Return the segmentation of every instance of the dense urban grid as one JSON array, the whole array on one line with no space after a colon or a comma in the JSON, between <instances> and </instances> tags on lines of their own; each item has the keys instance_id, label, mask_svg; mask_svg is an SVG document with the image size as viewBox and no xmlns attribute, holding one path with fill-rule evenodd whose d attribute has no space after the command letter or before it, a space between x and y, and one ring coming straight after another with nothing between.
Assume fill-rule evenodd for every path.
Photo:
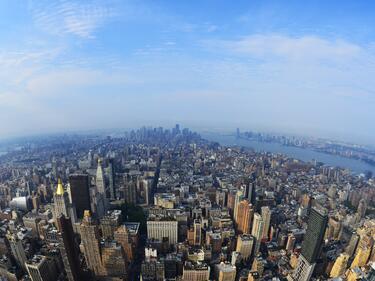
<instances>
[{"instance_id":1,"label":"dense urban grid","mask_svg":"<svg viewBox=\"0 0 375 281\"><path fill-rule=\"evenodd\" d=\"M0 280L22 280L43 281L66 280L139 280L148 281L181 280L185 281L322 280L375 280L375 221L374 217L375 181L371 176L356 175L345 169L325 166L321 163L313 162L306 163L280 154L262 153L239 147L224 147L217 143L204 140L196 133L176 125L173 129L149 128L108 136L98 135L66 135L36 138L23 142L0 158L0 276Z\"/></svg>"}]
</instances>

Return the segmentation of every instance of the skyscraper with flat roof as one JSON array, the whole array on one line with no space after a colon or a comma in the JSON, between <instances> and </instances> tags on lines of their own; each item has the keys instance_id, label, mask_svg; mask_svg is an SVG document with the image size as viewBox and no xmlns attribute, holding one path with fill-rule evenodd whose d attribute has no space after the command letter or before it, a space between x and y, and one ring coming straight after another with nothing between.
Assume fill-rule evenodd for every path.
<instances>
[{"instance_id":1,"label":"skyscraper with flat roof","mask_svg":"<svg viewBox=\"0 0 375 281\"><path fill-rule=\"evenodd\" d=\"M297 267L293 275L293 279L299 281L306 281L310 280L312 274L315 267L316 261L319 255L321 249L325 231L326 229L328 218L326 210L321 208L315 207L311 209L309 217L307 230L303 241L301 254L299 258Z\"/></svg>"},{"instance_id":2,"label":"skyscraper with flat roof","mask_svg":"<svg viewBox=\"0 0 375 281\"><path fill-rule=\"evenodd\" d=\"M59 226L60 231L58 235L59 247L67 279L70 281L76 281L80 280L80 269L79 250L74 238L74 234L71 219L62 215L57 218L57 223Z\"/></svg>"},{"instance_id":3,"label":"skyscraper with flat roof","mask_svg":"<svg viewBox=\"0 0 375 281\"><path fill-rule=\"evenodd\" d=\"M69 176L70 189L70 193L71 203L75 206L76 210L77 218L82 219L85 210L89 210L91 211L90 203L90 199L89 186L90 188L89 180L89 176L86 174L73 174Z\"/></svg>"}]
</instances>

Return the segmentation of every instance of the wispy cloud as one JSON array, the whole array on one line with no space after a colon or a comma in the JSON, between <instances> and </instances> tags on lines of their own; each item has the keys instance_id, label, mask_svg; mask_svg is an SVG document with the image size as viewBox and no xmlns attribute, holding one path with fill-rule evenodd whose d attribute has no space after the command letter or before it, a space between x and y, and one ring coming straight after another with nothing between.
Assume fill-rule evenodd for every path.
<instances>
[{"instance_id":1,"label":"wispy cloud","mask_svg":"<svg viewBox=\"0 0 375 281\"><path fill-rule=\"evenodd\" d=\"M348 60L361 54L362 47L352 43L337 39L329 40L321 38L317 36L309 35L311 36L294 37L276 34L258 34L245 37L238 40L213 42L214 44L218 44L228 50L238 53L260 58L281 58L293 60L306 59L328 59L330 60L337 59Z\"/></svg>"},{"instance_id":2,"label":"wispy cloud","mask_svg":"<svg viewBox=\"0 0 375 281\"><path fill-rule=\"evenodd\" d=\"M29 6L35 23L38 27L46 31L55 35L68 34L72 34L84 38L90 38L94 37L94 32L110 18L115 15L115 10L110 1L95 1L81 2L61 0L56 2L50 1L32 1Z\"/></svg>"}]
</instances>

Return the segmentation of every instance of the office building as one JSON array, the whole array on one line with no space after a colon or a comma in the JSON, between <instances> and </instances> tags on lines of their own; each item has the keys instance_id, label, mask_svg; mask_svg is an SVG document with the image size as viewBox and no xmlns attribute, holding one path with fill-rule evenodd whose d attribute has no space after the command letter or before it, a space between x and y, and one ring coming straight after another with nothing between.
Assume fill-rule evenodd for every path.
<instances>
[{"instance_id":1,"label":"office building","mask_svg":"<svg viewBox=\"0 0 375 281\"><path fill-rule=\"evenodd\" d=\"M58 234L59 247L62 259L64 266L66 276L69 281L79 281L81 277L80 270L81 272L80 265L79 254L80 254L78 246L76 243L75 236L73 230L71 219L62 215L57 218L57 223L59 227L60 232Z\"/></svg>"},{"instance_id":2,"label":"office building","mask_svg":"<svg viewBox=\"0 0 375 281\"><path fill-rule=\"evenodd\" d=\"M299 257L298 264L293 276L294 280L302 281L306 281L310 280L312 274L315 267L316 261L320 253L327 224L328 218L326 210L321 208L315 207L311 209L309 217L307 230L303 241L301 253Z\"/></svg>"},{"instance_id":3,"label":"office building","mask_svg":"<svg viewBox=\"0 0 375 281\"><path fill-rule=\"evenodd\" d=\"M70 197L72 205L74 205L76 210L77 218L82 219L85 210L90 210L91 212L89 186L90 188L89 176L86 174L73 174L69 176L69 184L70 188L69 189Z\"/></svg>"},{"instance_id":4,"label":"office building","mask_svg":"<svg viewBox=\"0 0 375 281\"><path fill-rule=\"evenodd\" d=\"M173 220L169 220L162 218L161 219L153 220L148 220L147 223L147 235L148 239L156 239L162 242L164 238L167 238L170 245L173 245L177 243L178 235L178 225L177 221Z\"/></svg>"},{"instance_id":5,"label":"office building","mask_svg":"<svg viewBox=\"0 0 375 281\"><path fill-rule=\"evenodd\" d=\"M91 271L94 275L99 276L103 274L103 269L101 257L100 240L99 228L94 222L89 211L85 211L83 220L80 225L81 243L81 249L84 254L87 266Z\"/></svg>"}]
</instances>

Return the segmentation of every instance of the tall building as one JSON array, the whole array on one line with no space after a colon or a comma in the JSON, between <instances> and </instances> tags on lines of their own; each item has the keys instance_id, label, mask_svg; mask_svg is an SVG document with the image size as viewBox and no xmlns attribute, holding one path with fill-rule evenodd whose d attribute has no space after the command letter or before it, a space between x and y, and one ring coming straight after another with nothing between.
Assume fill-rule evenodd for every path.
<instances>
[{"instance_id":1,"label":"tall building","mask_svg":"<svg viewBox=\"0 0 375 281\"><path fill-rule=\"evenodd\" d=\"M348 262L348 261L350 257L348 254L342 253L336 260L331 270L330 275L331 278L336 278L341 276L345 273Z\"/></svg>"},{"instance_id":2,"label":"tall building","mask_svg":"<svg viewBox=\"0 0 375 281\"><path fill-rule=\"evenodd\" d=\"M96 174L96 187L98 192L105 195L106 198L106 188L104 175L102 167L102 163L101 159L98 159L98 162Z\"/></svg>"},{"instance_id":3,"label":"tall building","mask_svg":"<svg viewBox=\"0 0 375 281\"><path fill-rule=\"evenodd\" d=\"M216 270L217 280L220 281L235 281L236 275L236 266L232 265L233 264L221 262L220 264L216 265Z\"/></svg>"},{"instance_id":4,"label":"tall building","mask_svg":"<svg viewBox=\"0 0 375 281\"><path fill-rule=\"evenodd\" d=\"M105 241L101 247L102 255L102 262L106 276L113 277L126 278L126 272L127 266L126 262L125 253L123 249L120 244L114 241L109 241L111 242Z\"/></svg>"},{"instance_id":5,"label":"tall building","mask_svg":"<svg viewBox=\"0 0 375 281\"><path fill-rule=\"evenodd\" d=\"M109 158L107 171L109 186L110 198L111 200L115 200L116 199L115 184L115 175L113 159L111 158L110 160Z\"/></svg>"},{"instance_id":6,"label":"tall building","mask_svg":"<svg viewBox=\"0 0 375 281\"><path fill-rule=\"evenodd\" d=\"M133 246L129 237L129 232L126 226L124 225L122 225L117 228L114 233L114 240L121 244L121 245L124 250L127 263L132 261L134 257L134 253Z\"/></svg>"},{"instance_id":7,"label":"tall building","mask_svg":"<svg viewBox=\"0 0 375 281\"><path fill-rule=\"evenodd\" d=\"M253 221L252 232L252 236L254 236L255 240L254 256L256 256L258 254L263 236L264 222L262 217L259 213L255 213L254 216Z\"/></svg>"},{"instance_id":8,"label":"tall building","mask_svg":"<svg viewBox=\"0 0 375 281\"><path fill-rule=\"evenodd\" d=\"M256 201L256 186L255 181L253 181L251 180L247 187L247 192L246 196L249 201L252 205L255 205Z\"/></svg>"},{"instance_id":9,"label":"tall building","mask_svg":"<svg viewBox=\"0 0 375 281\"><path fill-rule=\"evenodd\" d=\"M169 244L172 245L176 244L178 239L178 222L174 220L168 220L161 218L163 219L157 220L148 220L147 223L147 235L148 239L156 239L162 241L164 237L165 238L168 238Z\"/></svg>"},{"instance_id":10,"label":"tall building","mask_svg":"<svg viewBox=\"0 0 375 281\"><path fill-rule=\"evenodd\" d=\"M371 254L371 250L373 246L374 242L372 237L367 235L364 235L359 242L356 254L354 259L350 267L352 268L365 266L367 263L369 259Z\"/></svg>"},{"instance_id":11,"label":"tall building","mask_svg":"<svg viewBox=\"0 0 375 281\"><path fill-rule=\"evenodd\" d=\"M268 242L269 238L269 233L271 217L271 211L269 207L268 206L265 206L261 207L261 214L264 224L263 230L262 239L266 239Z\"/></svg>"},{"instance_id":12,"label":"tall building","mask_svg":"<svg viewBox=\"0 0 375 281\"><path fill-rule=\"evenodd\" d=\"M58 179L58 183L57 188L54 194L54 198L53 213L55 222L57 223L57 219L60 215L64 215L66 217L70 217L73 223L76 221L76 216L74 207L70 204L69 195L64 189L62 183L60 179Z\"/></svg>"},{"instance_id":13,"label":"tall building","mask_svg":"<svg viewBox=\"0 0 375 281\"><path fill-rule=\"evenodd\" d=\"M235 193L234 207L234 211L233 216L235 221L237 221L238 208L241 201L243 197L243 190L241 189L242 190L237 190L236 195Z\"/></svg>"},{"instance_id":14,"label":"tall building","mask_svg":"<svg viewBox=\"0 0 375 281\"><path fill-rule=\"evenodd\" d=\"M80 224L81 244L81 249L84 254L87 266L95 275L99 276L103 274L103 268L101 258L101 252L99 238L100 240L99 230L97 225L93 221L91 215L89 211L85 211L84 217L82 223Z\"/></svg>"},{"instance_id":15,"label":"tall building","mask_svg":"<svg viewBox=\"0 0 375 281\"><path fill-rule=\"evenodd\" d=\"M128 174L125 174L124 177L124 184L122 188L123 194L123 198L124 198L126 203L129 204L136 204L137 194L136 195L137 189L137 182L138 180L136 176L132 176Z\"/></svg>"},{"instance_id":16,"label":"tall building","mask_svg":"<svg viewBox=\"0 0 375 281\"><path fill-rule=\"evenodd\" d=\"M11 252L19 267L20 267L25 270L26 268L25 263L27 259L26 257L25 250L23 245L22 240L20 240L16 234L9 234L11 233L7 234L7 240L8 240L11 251Z\"/></svg>"},{"instance_id":17,"label":"tall building","mask_svg":"<svg viewBox=\"0 0 375 281\"><path fill-rule=\"evenodd\" d=\"M237 229L239 233L248 234L250 233L251 224L254 211L251 204L250 204L248 200L243 200L239 203L238 208L236 222Z\"/></svg>"},{"instance_id":18,"label":"tall building","mask_svg":"<svg viewBox=\"0 0 375 281\"><path fill-rule=\"evenodd\" d=\"M105 239L113 239L113 236L115 231L120 224L122 216L121 215L121 211L119 210L111 210L113 211L108 211L107 214L100 219L100 225L102 233L102 237Z\"/></svg>"},{"instance_id":19,"label":"tall building","mask_svg":"<svg viewBox=\"0 0 375 281\"><path fill-rule=\"evenodd\" d=\"M256 256L258 257L255 257L252 264L251 271L256 272L257 272L260 278L263 276L264 269L266 261L260 256Z\"/></svg>"},{"instance_id":20,"label":"tall building","mask_svg":"<svg viewBox=\"0 0 375 281\"><path fill-rule=\"evenodd\" d=\"M183 269L183 273L182 280L185 281L205 281L209 280L210 276L210 266L205 263L198 263L200 262L195 263L188 261L184 263Z\"/></svg>"},{"instance_id":21,"label":"tall building","mask_svg":"<svg viewBox=\"0 0 375 281\"><path fill-rule=\"evenodd\" d=\"M90 194L89 190L90 186L89 177L87 174L73 174L69 176L70 194L71 203L75 206L76 210L77 218L82 219L85 210L90 210L91 212L90 199Z\"/></svg>"},{"instance_id":22,"label":"tall building","mask_svg":"<svg viewBox=\"0 0 375 281\"><path fill-rule=\"evenodd\" d=\"M364 218L367 210L367 203L365 199L361 199L359 202L357 209L357 212L359 219Z\"/></svg>"},{"instance_id":23,"label":"tall building","mask_svg":"<svg viewBox=\"0 0 375 281\"><path fill-rule=\"evenodd\" d=\"M58 179L58 183L57 188L54 194L54 217L55 219L62 214L65 216L69 216L68 206L69 204L69 200L68 195L64 190L61 180L62 179Z\"/></svg>"},{"instance_id":24,"label":"tall building","mask_svg":"<svg viewBox=\"0 0 375 281\"><path fill-rule=\"evenodd\" d=\"M286 250L287 252L291 252L293 251L296 239L293 233L289 233L288 236L287 242L286 245Z\"/></svg>"},{"instance_id":25,"label":"tall building","mask_svg":"<svg viewBox=\"0 0 375 281\"><path fill-rule=\"evenodd\" d=\"M202 227L201 223L199 219L195 219L194 222L194 245L200 246L202 241Z\"/></svg>"},{"instance_id":26,"label":"tall building","mask_svg":"<svg viewBox=\"0 0 375 281\"><path fill-rule=\"evenodd\" d=\"M147 259L142 262L141 267L141 280L144 281L164 281L165 279L165 273L164 275L165 268L164 263L154 258L150 259Z\"/></svg>"},{"instance_id":27,"label":"tall building","mask_svg":"<svg viewBox=\"0 0 375 281\"><path fill-rule=\"evenodd\" d=\"M35 255L32 260L27 261L26 264L26 268L29 275L32 281L53 281L57 280L57 273L53 271L53 270L48 260L45 256L39 255Z\"/></svg>"},{"instance_id":28,"label":"tall building","mask_svg":"<svg viewBox=\"0 0 375 281\"><path fill-rule=\"evenodd\" d=\"M252 252L254 244L254 237L253 237L250 235L243 234L238 236L236 248L236 252L238 252L240 253L242 258L246 261L250 259L251 257Z\"/></svg>"},{"instance_id":29,"label":"tall building","mask_svg":"<svg viewBox=\"0 0 375 281\"><path fill-rule=\"evenodd\" d=\"M79 249L75 239L71 219L62 215L57 218L57 223L59 226L60 231L58 235L59 247L67 279L70 281L79 281L81 277L80 271Z\"/></svg>"},{"instance_id":30,"label":"tall building","mask_svg":"<svg viewBox=\"0 0 375 281\"><path fill-rule=\"evenodd\" d=\"M320 253L321 248L323 243L324 234L326 229L328 218L327 213L325 209L317 208L311 208L309 217L307 230L303 241L301 254L299 258L298 264L293 276L294 280L302 281L306 281L310 280L312 274L315 267L315 263Z\"/></svg>"}]
</instances>

